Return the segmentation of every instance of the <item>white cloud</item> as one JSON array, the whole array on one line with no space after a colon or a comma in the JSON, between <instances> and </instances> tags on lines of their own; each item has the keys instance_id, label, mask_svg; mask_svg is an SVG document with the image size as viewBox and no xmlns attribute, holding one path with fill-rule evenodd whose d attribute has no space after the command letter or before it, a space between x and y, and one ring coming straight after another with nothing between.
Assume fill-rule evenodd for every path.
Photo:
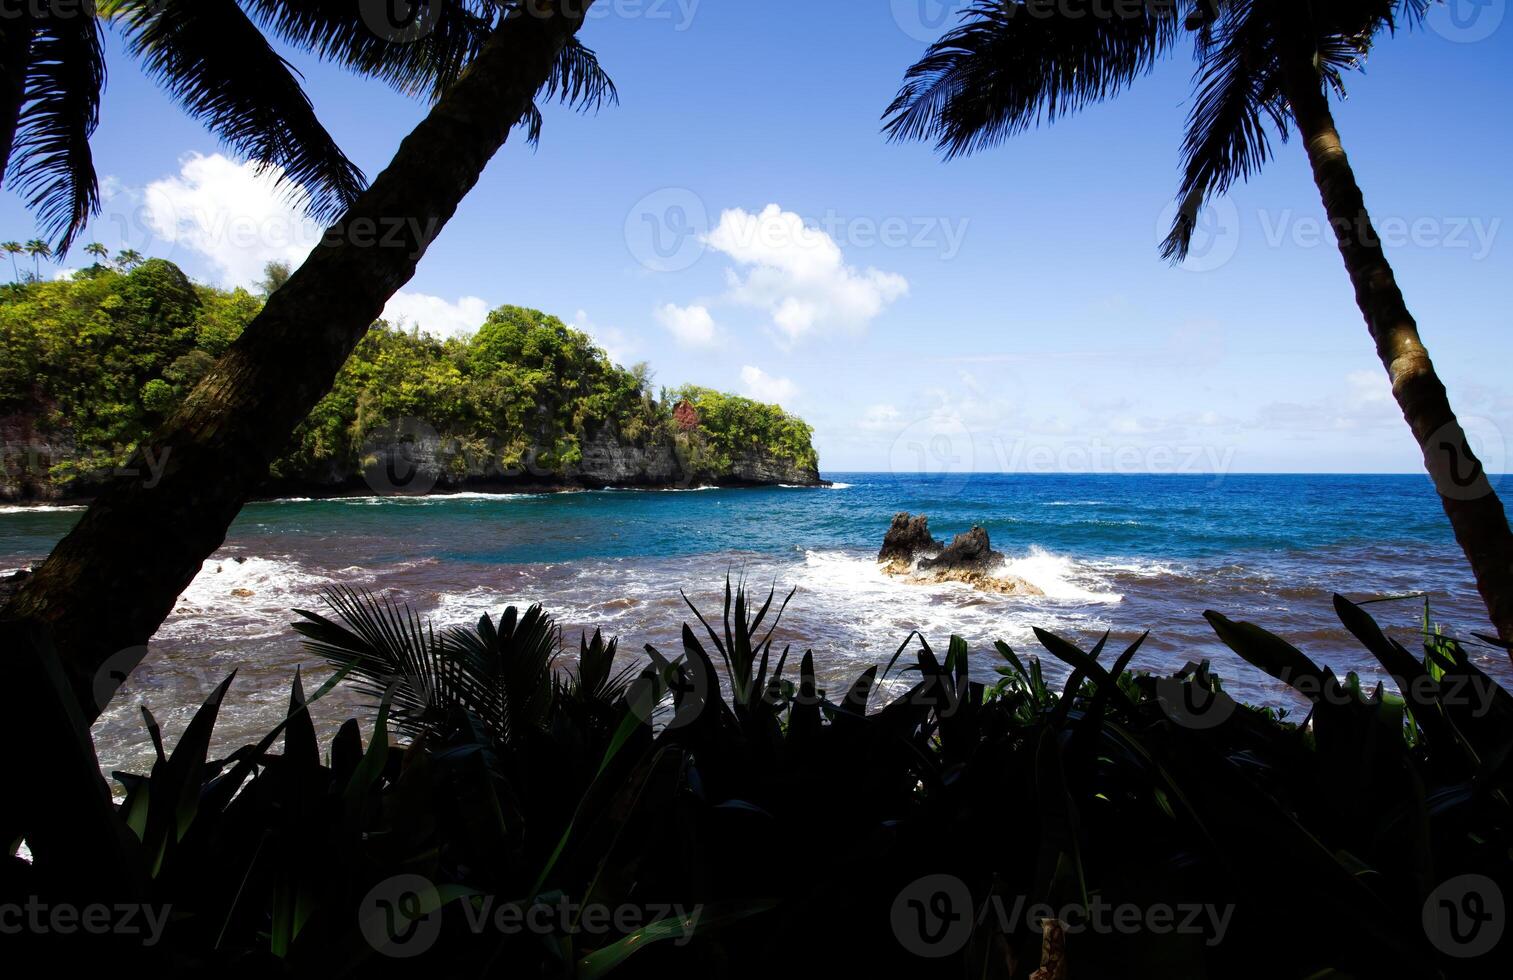
<instances>
[{"instance_id":1,"label":"white cloud","mask_svg":"<svg viewBox=\"0 0 1513 980\"><path fill-rule=\"evenodd\" d=\"M319 240L324 230L304 214L308 197L300 187L278 184L279 168L263 168L255 162L238 163L219 153L208 156L193 154L183 159L179 173L148 184L142 197L142 215L153 235L206 256L227 284L248 286L260 281L266 263L279 260L298 266Z\"/></svg>"},{"instance_id":2,"label":"white cloud","mask_svg":"<svg viewBox=\"0 0 1513 980\"><path fill-rule=\"evenodd\" d=\"M602 327L593 323L586 311L579 309L570 326L586 334L599 346L604 349L611 360L623 366L629 364L638 347L635 340L617 327Z\"/></svg>"},{"instance_id":3,"label":"white cloud","mask_svg":"<svg viewBox=\"0 0 1513 980\"><path fill-rule=\"evenodd\" d=\"M737 208L724 211L717 225L705 238L707 245L729 256L746 271L728 270L728 300L769 312L777 329L790 344L813 332L834 328L857 332L909 290L905 277L871 268L860 270L845 263L841 248L821 229L806 227L800 216L771 203L756 215Z\"/></svg>"},{"instance_id":4,"label":"white cloud","mask_svg":"<svg viewBox=\"0 0 1513 980\"><path fill-rule=\"evenodd\" d=\"M858 423L858 427L865 430L886 431L899 428L903 414L892 404L877 404L868 407Z\"/></svg>"},{"instance_id":5,"label":"white cloud","mask_svg":"<svg viewBox=\"0 0 1513 980\"><path fill-rule=\"evenodd\" d=\"M718 338L718 331L712 316L706 307L699 305L683 307L668 303L656 310L656 318L669 331L680 344L691 347L712 347Z\"/></svg>"},{"instance_id":6,"label":"white cloud","mask_svg":"<svg viewBox=\"0 0 1513 980\"><path fill-rule=\"evenodd\" d=\"M1305 402L1272 402L1261 406L1253 419L1247 422L1249 426L1297 433L1314 432L1355 432L1365 430L1394 430L1403 427L1402 417L1391 394L1390 383L1383 372L1363 370L1346 373L1341 388L1323 390L1318 398Z\"/></svg>"},{"instance_id":7,"label":"white cloud","mask_svg":"<svg viewBox=\"0 0 1513 980\"><path fill-rule=\"evenodd\" d=\"M798 394L798 386L789 379L769 375L756 366L746 365L741 368L741 377L745 395L762 402L778 404L792 401Z\"/></svg>"},{"instance_id":8,"label":"white cloud","mask_svg":"<svg viewBox=\"0 0 1513 980\"><path fill-rule=\"evenodd\" d=\"M423 331L439 337L470 337L483 323L489 311L489 305L484 299L474 296L461 297L456 302L450 302L441 297L422 293L399 291L389 300L382 315L393 327L418 327Z\"/></svg>"},{"instance_id":9,"label":"white cloud","mask_svg":"<svg viewBox=\"0 0 1513 980\"><path fill-rule=\"evenodd\" d=\"M1388 407L1389 412L1395 411L1395 402L1392 395L1391 382L1382 370L1356 370L1348 373L1345 378L1348 404L1356 408L1367 408L1377 406Z\"/></svg>"}]
</instances>

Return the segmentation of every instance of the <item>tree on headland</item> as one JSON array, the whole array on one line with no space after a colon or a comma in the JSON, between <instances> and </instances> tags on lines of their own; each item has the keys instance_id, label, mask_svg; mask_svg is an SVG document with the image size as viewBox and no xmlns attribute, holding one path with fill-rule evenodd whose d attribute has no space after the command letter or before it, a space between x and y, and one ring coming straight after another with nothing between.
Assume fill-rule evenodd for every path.
<instances>
[{"instance_id":1,"label":"tree on headland","mask_svg":"<svg viewBox=\"0 0 1513 980\"><path fill-rule=\"evenodd\" d=\"M1468 558L1492 622L1504 640L1513 640L1513 537L1501 502L1467 441L1408 309L1372 223L1331 114L1329 93L1343 94L1345 71L1358 68L1378 37L1423 16L1430 0L1152 0L1073 15L1057 5L977 0L957 28L943 37L908 71L902 89L886 113L886 133L895 140L932 139L948 159L992 146L1044 120L1048 122L1117 94L1170 53L1184 33L1196 39L1196 90L1183 147L1185 161L1178 213L1161 253L1176 262L1186 257L1204 202L1257 172L1271 155L1268 123L1286 139L1290 125L1298 129L1363 316L1400 408L1420 448L1458 542Z\"/></svg>"},{"instance_id":2,"label":"tree on headland","mask_svg":"<svg viewBox=\"0 0 1513 980\"><path fill-rule=\"evenodd\" d=\"M109 249L102 243L95 242L86 245L84 251L96 260L96 262L102 264L106 262L109 256Z\"/></svg>"},{"instance_id":3,"label":"tree on headland","mask_svg":"<svg viewBox=\"0 0 1513 980\"><path fill-rule=\"evenodd\" d=\"M258 293L265 298L273 294L287 282L292 273L292 269L288 262L272 261L265 265L263 278L258 285Z\"/></svg>"},{"instance_id":4,"label":"tree on headland","mask_svg":"<svg viewBox=\"0 0 1513 980\"><path fill-rule=\"evenodd\" d=\"M387 168L359 196L197 386L141 448L156 460L153 481L125 473L115 476L2 613L47 630L86 718L98 717L96 677L105 664L124 675L223 536L242 505L264 479L301 420L330 388L337 372L395 292L413 277L418 262L517 123L533 136L540 126L534 103L538 95L591 108L614 96L592 53L573 40L591 3L582 0L543 0L502 12L476 55L459 74L448 61L439 66L456 77L401 146ZM412 72L417 85L427 77L421 65ZM412 58L414 52L396 51L396 60Z\"/></svg>"},{"instance_id":5,"label":"tree on headland","mask_svg":"<svg viewBox=\"0 0 1513 980\"><path fill-rule=\"evenodd\" d=\"M120 271L129 272L144 261L144 256L138 251L131 249L125 249L118 252L114 260L114 264Z\"/></svg>"},{"instance_id":6,"label":"tree on headland","mask_svg":"<svg viewBox=\"0 0 1513 980\"><path fill-rule=\"evenodd\" d=\"M18 241L7 241L0 245L0 249L3 249L11 258L13 269L13 281L19 281L20 277L19 269L16 264L16 256L21 254L25 251L25 247Z\"/></svg>"}]
</instances>

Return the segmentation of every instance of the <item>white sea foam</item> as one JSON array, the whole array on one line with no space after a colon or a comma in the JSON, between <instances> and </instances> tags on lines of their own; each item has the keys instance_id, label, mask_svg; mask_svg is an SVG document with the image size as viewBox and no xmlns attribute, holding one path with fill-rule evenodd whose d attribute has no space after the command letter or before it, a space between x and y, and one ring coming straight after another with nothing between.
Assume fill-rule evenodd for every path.
<instances>
[{"instance_id":1,"label":"white sea foam","mask_svg":"<svg viewBox=\"0 0 1513 980\"><path fill-rule=\"evenodd\" d=\"M385 506L390 505L413 506L427 506L462 500L482 500L499 501L540 497L542 494L512 492L508 493L468 492L460 492L453 494L412 495L381 495L329 498L329 502L333 503L360 506Z\"/></svg>"},{"instance_id":2,"label":"white sea foam","mask_svg":"<svg viewBox=\"0 0 1513 980\"><path fill-rule=\"evenodd\" d=\"M1099 590L1099 577L1086 566L1075 562L1069 557L1057 555L1033 545L1028 555L1006 559L1005 568L1008 573L1023 579L1040 589L1048 599L1101 603L1117 603L1123 599L1120 594Z\"/></svg>"},{"instance_id":3,"label":"white sea foam","mask_svg":"<svg viewBox=\"0 0 1513 980\"><path fill-rule=\"evenodd\" d=\"M371 573L354 566L328 575L308 569L296 561L283 557L237 556L224 550L206 561L158 632L158 638L179 639L225 638L243 640L266 638L284 634L293 618L292 608L317 606L320 589L338 583L359 585L372 580Z\"/></svg>"},{"instance_id":4,"label":"white sea foam","mask_svg":"<svg viewBox=\"0 0 1513 980\"><path fill-rule=\"evenodd\" d=\"M0 505L0 514L14 514L82 511L86 509L85 505L24 504L23 504L16 504L12 505Z\"/></svg>"},{"instance_id":5,"label":"white sea foam","mask_svg":"<svg viewBox=\"0 0 1513 980\"><path fill-rule=\"evenodd\" d=\"M667 493L711 491L721 489L714 485L701 485L694 487L606 487L596 490L582 491L592 493Z\"/></svg>"}]
</instances>

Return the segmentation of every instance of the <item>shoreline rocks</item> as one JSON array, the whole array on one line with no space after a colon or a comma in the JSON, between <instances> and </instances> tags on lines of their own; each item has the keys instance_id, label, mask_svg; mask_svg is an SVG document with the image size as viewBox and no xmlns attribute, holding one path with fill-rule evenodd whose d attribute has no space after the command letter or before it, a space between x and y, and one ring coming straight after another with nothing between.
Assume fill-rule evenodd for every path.
<instances>
[{"instance_id":1,"label":"shoreline rocks","mask_svg":"<svg viewBox=\"0 0 1513 980\"><path fill-rule=\"evenodd\" d=\"M1044 592L1026 580L1006 573L1004 555L993 550L987 532L979 526L956 535L949 545L944 545L930 534L927 516L902 512L895 515L885 536L878 560L886 574L909 581L922 583L959 582L984 590L1016 595L1040 596Z\"/></svg>"}]
</instances>

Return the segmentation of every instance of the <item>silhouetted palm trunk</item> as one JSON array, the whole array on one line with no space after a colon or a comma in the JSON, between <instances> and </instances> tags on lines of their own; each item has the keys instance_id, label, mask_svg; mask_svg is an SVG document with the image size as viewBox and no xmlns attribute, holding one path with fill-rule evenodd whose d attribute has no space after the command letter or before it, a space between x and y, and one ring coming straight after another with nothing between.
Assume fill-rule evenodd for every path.
<instances>
[{"instance_id":1,"label":"silhouetted palm trunk","mask_svg":"<svg viewBox=\"0 0 1513 980\"><path fill-rule=\"evenodd\" d=\"M1425 463L1459 543L1470 562L1479 591L1497 631L1504 640L1513 640L1513 536L1501 501L1467 441L1398 286L1341 143L1318 72L1313 68L1311 46L1298 48L1286 69L1287 94L1329 219L1379 357L1390 378L1393 394L1422 450Z\"/></svg>"},{"instance_id":2,"label":"silhouetted palm trunk","mask_svg":"<svg viewBox=\"0 0 1513 980\"><path fill-rule=\"evenodd\" d=\"M332 385L337 372L395 292L412 277L420 256L466 195L541 87L563 46L580 26L589 3L536 3L501 27L468 69L401 145L394 159L292 276L148 443L162 472L155 482L143 476L115 478L6 608L5 617L46 625L87 718L97 718L96 677L103 670L124 676L208 556L222 544L226 530L251 492L265 479L271 462L286 450L293 430Z\"/></svg>"}]
</instances>

